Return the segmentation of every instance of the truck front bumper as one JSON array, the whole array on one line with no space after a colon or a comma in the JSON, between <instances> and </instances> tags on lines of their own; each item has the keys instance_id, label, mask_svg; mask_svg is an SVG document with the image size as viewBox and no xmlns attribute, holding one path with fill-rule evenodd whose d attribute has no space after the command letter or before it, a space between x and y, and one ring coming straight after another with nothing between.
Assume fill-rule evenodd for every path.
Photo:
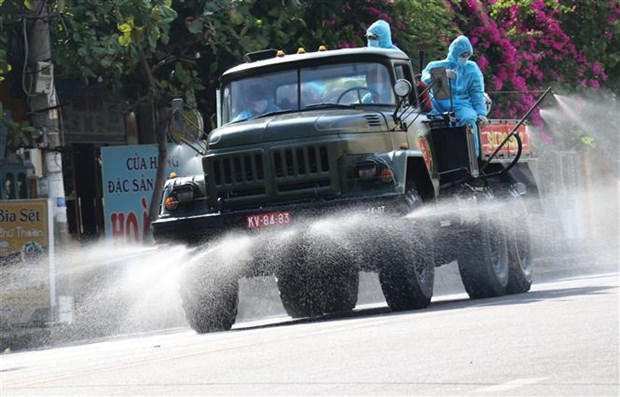
<instances>
[{"instance_id":1,"label":"truck front bumper","mask_svg":"<svg viewBox=\"0 0 620 397\"><path fill-rule=\"evenodd\" d=\"M370 217L384 216L389 217L401 216L407 213L406 205L402 195L392 193L379 196L297 202L266 206L258 208L227 211L189 216L161 218L152 223L154 240L159 244L173 242L188 244L192 245L212 239L234 230L247 231L269 227L284 227L310 221L319 217L345 213L366 214ZM286 225L278 222L273 226L261 224L259 228L253 220L259 217L272 214L287 214Z\"/></svg>"}]
</instances>

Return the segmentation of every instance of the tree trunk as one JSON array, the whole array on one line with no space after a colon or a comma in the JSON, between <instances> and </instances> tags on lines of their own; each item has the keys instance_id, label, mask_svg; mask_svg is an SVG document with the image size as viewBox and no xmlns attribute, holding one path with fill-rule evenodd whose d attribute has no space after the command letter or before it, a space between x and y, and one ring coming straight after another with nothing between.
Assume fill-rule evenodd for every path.
<instances>
[{"instance_id":1,"label":"tree trunk","mask_svg":"<svg viewBox=\"0 0 620 397\"><path fill-rule=\"evenodd\" d=\"M156 176L149 208L148 225L148 240L146 235L144 241L151 240L152 236L151 223L158 218L160 201L166 177L167 145L166 126L170 118L171 110L166 107L161 107L155 110L156 114L156 134L158 150L158 159Z\"/></svg>"},{"instance_id":2,"label":"tree trunk","mask_svg":"<svg viewBox=\"0 0 620 397\"><path fill-rule=\"evenodd\" d=\"M162 99L157 87L152 71L144 54L140 51L141 60L152 95L153 105L154 124L156 129L156 139L158 147L158 158L156 176L153 189L153 193L150 202L148 216L148 225L145 225L145 229L144 242L152 241L152 232L151 225L158 217L159 212L160 200L166 178L165 174L167 158L167 142L166 127L169 121L171 114L171 110L162 103Z\"/></svg>"}]
</instances>

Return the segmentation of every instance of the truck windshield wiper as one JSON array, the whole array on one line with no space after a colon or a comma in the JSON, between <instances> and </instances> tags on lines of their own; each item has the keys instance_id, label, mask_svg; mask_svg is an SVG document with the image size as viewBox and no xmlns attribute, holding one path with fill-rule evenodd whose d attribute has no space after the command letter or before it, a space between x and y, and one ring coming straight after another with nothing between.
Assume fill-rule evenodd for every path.
<instances>
[{"instance_id":1,"label":"truck windshield wiper","mask_svg":"<svg viewBox=\"0 0 620 397\"><path fill-rule=\"evenodd\" d=\"M346 104L330 102L324 102L326 103L321 103L311 104L306 106L301 110L306 109L314 109L329 108L333 107L338 108L354 108L361 104Z\"/></svg>"},{"instance_id":2,"label":"truck windshield wiper","mask_svg":"<svg viewBox=\"0 0 620 397\"><path fill-rule=\"evenodd\" d=\"M269 112L251 117L245 120L247 120L256 119L270 116L280 114L284 114L289 113L296 112L299 110L297 109L285 109L281 110L278 110Z\"/></svg>"},{"instance_id":3,"label":"truck windshield wiper","mask_svg":"<svg viewBox=\"0 0 620 397\"><path fill-rule=\"evenodd\" d=\"M355 108L361 104L348 104L334 103L328 102L330 103L320 103L308 105L301 109L288 109L278 110L254 116L250 117L246 119L236 120L231 123L257 119L271 116L276 115L302 111L308 109L338 108L344 108L348 109L351 108ZM360 105L365 105L364 103Z\"/></svg>"}]
</instances>

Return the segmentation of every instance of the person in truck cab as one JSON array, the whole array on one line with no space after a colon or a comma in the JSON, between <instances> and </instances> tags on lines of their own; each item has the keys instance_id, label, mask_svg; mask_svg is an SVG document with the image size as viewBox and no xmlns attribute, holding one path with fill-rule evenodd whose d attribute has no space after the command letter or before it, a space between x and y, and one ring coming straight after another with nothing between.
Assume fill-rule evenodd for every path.
<instances>
[{"instance_id":1,"label":"person in truck cab","mask_svg":"<svg viewBox=\"0 0 620 397\"><path fill-rule=\"evenodd\" d=\"M376 20L367 30L365 35L367 42L368 47L390 48L400 50L399 48L392 43L391 34L390 24L383 20Z\"/></svg>"},{"instance_id":2,"label":"person in truck cab","mask_svg":"<svg viewBox=\"0 0 620 397\"><path fill-rule=\"evenodd\" d=\"M239 113L232 121L240 121L272 112L282 110L277 106L275 105L273 97L268 92L266 88L259 85L255 85L250 87L246 94L247 96L247 108Z\"/></svg>"},{"instance_id":3,"label":"person in truck cab","mask_svg":"<svg viewBox=\"0 0 620 397\"><path fill-rule=\"evenodd\" d=\"M379 70L373 70L368 73L366 77L366 85L371 92L366 92L361 99L361 103L367 104L370 103L379 103L384 104L393 102L392 93L392 88L390 82L390 78L386 70L377 69Z\"/></svg>"},{"instance_id":4,"label":"person in truck cab","mask_svg":"<svg viewBox=\"0 0 620 397\"><path fill-rule=\"evenodd\" d=\"M320 104L324 102L324 97L326 92L326 88L324 83L319 81L310 81L308 82L304 82L301 87L301 108L304 108L308 106Z\"/></svg>"},{"instance_id":5,"label":"person in truck cab","mask_svg":"<svg viewBox=\"0 0 620 397\"><path fill-rule=\"evenodd\" d=\"M440 67L444 67L451 86L452 99L432 99L433 110L431 113L441 114L453 111L457 121L457 125L470 125L474 130L474 145L476 153L480 157L480 146L478 132L478 125L488 124L486 103L484 93L484 81L482 73L476 63L469 58L473 55L473 48L467 36L460 35L450 44L447 57L443 60L433 61L426 66L422 73L422 80L427 84L431 84L431 70Z\"/></svg>"}]
</instances>

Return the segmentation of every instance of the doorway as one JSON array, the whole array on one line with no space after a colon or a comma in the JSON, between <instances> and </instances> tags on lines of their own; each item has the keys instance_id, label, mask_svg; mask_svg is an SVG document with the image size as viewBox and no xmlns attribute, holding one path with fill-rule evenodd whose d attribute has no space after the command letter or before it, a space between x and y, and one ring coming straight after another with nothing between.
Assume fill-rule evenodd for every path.
<instances>
[{"instance_id":1,"label":"doorway","mask_svg":"<svg viewBox=\"0 0 620 397\"><path fill-rule=\"evenodd\" d=\"M69 233L79 241L86 242L98 239L104 232L101 172L100 155L100 147L93 144L73 143L63 157L63 173L67 211L67 218Z\"/></svg>"}]
</instances>

